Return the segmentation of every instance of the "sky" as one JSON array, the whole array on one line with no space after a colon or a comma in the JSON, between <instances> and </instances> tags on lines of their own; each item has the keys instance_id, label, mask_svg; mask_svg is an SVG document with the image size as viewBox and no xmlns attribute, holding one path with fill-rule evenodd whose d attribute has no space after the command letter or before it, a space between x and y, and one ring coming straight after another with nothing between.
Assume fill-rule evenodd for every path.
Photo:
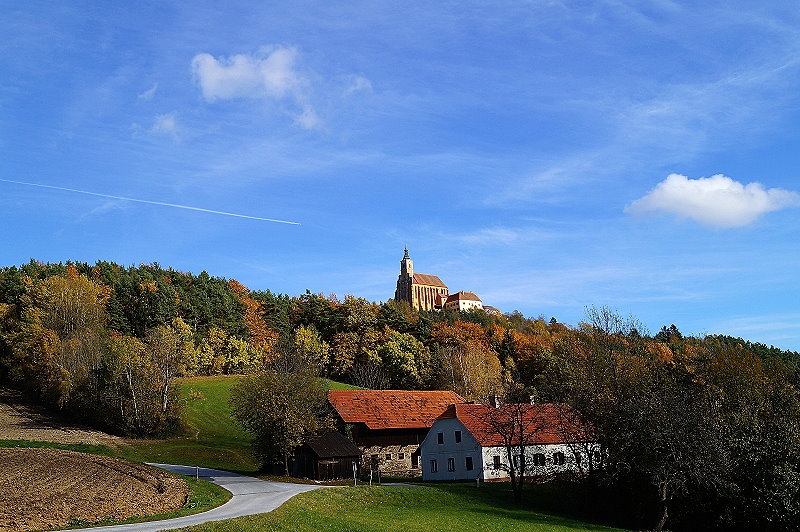
<instances>
[{"instance_id":1,"label":"sky","mask_svg":"<svg viewBox=\"0 0 800 532\"><path fill-rule=\"evenodd\" d=\"M640 321L651 335L674 323L684 335L724 334L800 351L800 11L794 1L592 1L398 2L128 1L0 2L0 266L20 265L29 261L148 264L239 280L250 289L297 295L306 292L356 296L379 302L392 298L405 245L418 272L438 275L451 290L473 290L487 305L578 326L589 307L605 307Z\"/></svg>"}]
</instances>

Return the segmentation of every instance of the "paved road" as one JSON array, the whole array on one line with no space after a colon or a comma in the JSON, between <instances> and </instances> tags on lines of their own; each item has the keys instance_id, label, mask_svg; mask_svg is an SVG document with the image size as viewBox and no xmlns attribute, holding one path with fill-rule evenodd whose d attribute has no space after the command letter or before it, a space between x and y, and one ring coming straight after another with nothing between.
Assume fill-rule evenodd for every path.
<instances>
[{"instance_id":1,"label":"paved road","mask_svg":"<svg viewBox=\"0 0 800 532\"><path fill-rule=\"evenodd\" d=\"M267 481L220 470L199 468L200 479L208 480L230 491L233 495L231 499L223 505L206 512L162 521L89 528L78 531L122 531L153 532L190 526L211 521L216 521L272 511L297 494L319 488L315 485L296 484ZM164 464L149 464L183 475L195 476L196 467Z\"/></svg>"}]
</instances>

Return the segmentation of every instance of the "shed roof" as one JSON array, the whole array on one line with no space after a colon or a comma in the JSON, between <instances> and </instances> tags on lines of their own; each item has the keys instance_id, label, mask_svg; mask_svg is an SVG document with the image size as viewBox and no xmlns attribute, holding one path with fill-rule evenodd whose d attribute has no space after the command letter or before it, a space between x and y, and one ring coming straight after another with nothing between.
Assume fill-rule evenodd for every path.
<instances>
[{"instance_id":1,"label":"shed roof","mask_svg":"<svg viewBox=\"0 0 800 532\"><path fill-rule=\"evenodd\" d=\"M339 432L331 431L310 439L305 442L308 447L320 458L355 457L359 457L363 454L360 449L354 443Z\"/></svg>"},{"instance_id":2,"label":"shed roof","mask_svg":"<svg viewBox=\"0 0 800 532\"><path fill-rule=\"evenodd\" d=\"M463 398L454 392L448 391L369 390L331 390L328 394L328 400L345 423L362 423L371 429L430 428L435 420L450 404L464 402Z\"/></svg>"}]
</instances>

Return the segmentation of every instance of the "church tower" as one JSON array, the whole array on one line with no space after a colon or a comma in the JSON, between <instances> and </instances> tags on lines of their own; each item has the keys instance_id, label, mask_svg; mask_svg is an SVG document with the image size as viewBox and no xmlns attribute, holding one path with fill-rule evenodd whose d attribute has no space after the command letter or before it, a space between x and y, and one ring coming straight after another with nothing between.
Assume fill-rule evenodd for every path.
<instances>
[{"instance_id":1,"label":"church tower","mask_svg":"<svg viewBox=\"0 0 800 532\"><path fill-rule=\"evenodd\" d=\"M407 247L404 247L404 256L400 264L400 273L398 277L395 295L394 299L397 301L407 301L411 304L411 287L413 279L413 262L410 258Z\"/></svg>"},{"instance_id":2,"label":"church tower","mask_svg":"<svg viewBox=\"0 0 800 532\"><path fill-rule=\"evenodd\" d=\"M401 262L401 277L402 275L413 278L414 271L413 273L413 262L410 258L407 247L404 247L404 256Z\"/></svg>"},{"instance_id":3,"label":"church tower","mask_svg":"<svg viewBox=\"0 0 800 532\"><path fill-rule=\"evenodd\" d=\"M400 273L398 277L394 300L399 301L407 301L411 307L417 310L436 310L441 309L448 296L448 288L437 276L433 275L415 273L414 268L406 247L400 265Z\"/></svg>"}]
</instances>

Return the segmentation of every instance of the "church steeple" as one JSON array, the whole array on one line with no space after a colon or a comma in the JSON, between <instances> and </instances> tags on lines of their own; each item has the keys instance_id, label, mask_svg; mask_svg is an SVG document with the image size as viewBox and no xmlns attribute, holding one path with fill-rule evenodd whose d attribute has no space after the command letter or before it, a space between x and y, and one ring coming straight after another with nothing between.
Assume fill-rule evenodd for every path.
<instances>
[{"instance_id":1,"label":"church steeple","mask_svg":"<svg viewBox=\"0 0 800 532\"><path fill-rule=\"evenodd\" d=\"M413 262L410 258L407 247L407 245L404 249L404 256L401 262L401 277L413 277Z\"/></svg>"}]
</instances>

